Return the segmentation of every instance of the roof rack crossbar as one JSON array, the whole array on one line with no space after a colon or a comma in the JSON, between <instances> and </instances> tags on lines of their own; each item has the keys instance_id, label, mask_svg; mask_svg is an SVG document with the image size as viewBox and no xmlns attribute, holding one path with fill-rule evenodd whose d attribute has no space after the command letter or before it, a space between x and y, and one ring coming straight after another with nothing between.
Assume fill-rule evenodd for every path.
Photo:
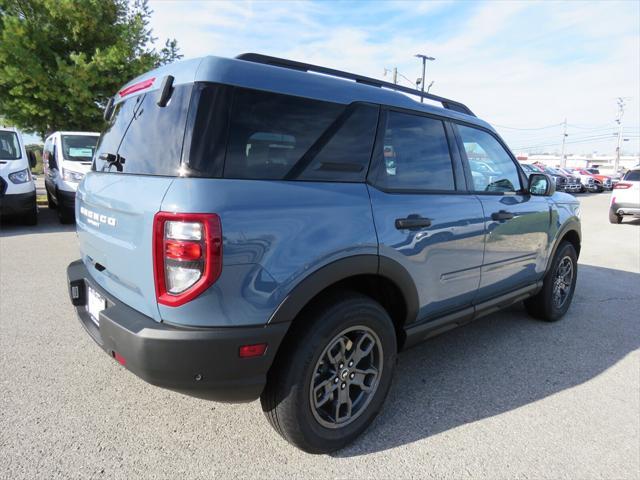
<instances>
[{"instance_id":1,"label":"roof rack crossbar","mask_svg":"<svg viewBox=\"0 0 640 480\"><path fill-rule=\"evenodd\" d=\"M255 53L245 53L235 57L238 59L251 62L287 68L307 72L313 72L346 79L371 86L393 90L406 93L441 103L444 108L472 116L476 116L467 106L462 103L415 89L392 83L378 80L373 78L329 68Z\"/></svg>"}]
</instances>

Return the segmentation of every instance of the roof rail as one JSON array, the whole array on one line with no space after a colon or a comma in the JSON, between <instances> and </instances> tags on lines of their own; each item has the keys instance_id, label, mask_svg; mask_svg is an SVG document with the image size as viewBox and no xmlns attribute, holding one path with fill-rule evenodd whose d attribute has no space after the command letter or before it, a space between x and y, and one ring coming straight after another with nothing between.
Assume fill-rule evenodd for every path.
<instances>
[{"instance_id":1,"label":"roof rail","mask_svg":"<svg viewBox=\"0 0 640 480\"><path fill-rule=\"evenodd\" d=\"M287 68L307 72L313 72L351 80L360 83L376 87L385 88L406 93L441 103L444 108L472 116L476 116L467 106L462 103L415 89L392 83L378 80L373 78L329 68L260 54L254 53L246 53L236 56L237 59L251 62Z\"/></svg>"}]
</instances>

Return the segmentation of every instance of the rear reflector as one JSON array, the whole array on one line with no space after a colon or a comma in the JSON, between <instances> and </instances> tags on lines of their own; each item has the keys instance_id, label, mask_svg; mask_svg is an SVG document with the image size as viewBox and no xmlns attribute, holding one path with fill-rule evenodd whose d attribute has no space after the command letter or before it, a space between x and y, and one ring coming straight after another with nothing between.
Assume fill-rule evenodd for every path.
<instances>
[{"instance_id":1,"label":"rear reflector","mask_svg":"<svg viewBox=\"0 0 640 480\"><path fill-rule=\"evenodd\" d=\"M125 88L119 92L119 96L122 97L148 88L152 86L155 80L155 76L154 78L148 79L137 83Z\"/></svg>"},{"instance_id":2,"label":"rear reflector","mask_svg":"<svg viewBox=\"0 0 640 480\"><path fill-rule=\"evenodd\" d=\"M239 354L240 358L248 358L262 356L266 351L267 347L267 343L259 343L261 344L244 345L239 347Z\"/></svg>"},{"instance_id":3,"label":"rear reflector","mask_svg":"<svg viewBox=\"0 0 640 480\"><path fill-rule=\"evenodd\" d=\"M114 359L119 363L124 366L126 366L126 360L123 356L118 353L114 351L112 353Z\"/></svg>"},{"instance_id":4,"label":"rear reflector","mask_svg":"<svg viewBox=\"0 0 640 480\"><path fill-rule=\"evenodd\" d=\"M632 187L632 184L619 182L614 187L614 189L627 189Z\"/></svg>"}]
</instances>

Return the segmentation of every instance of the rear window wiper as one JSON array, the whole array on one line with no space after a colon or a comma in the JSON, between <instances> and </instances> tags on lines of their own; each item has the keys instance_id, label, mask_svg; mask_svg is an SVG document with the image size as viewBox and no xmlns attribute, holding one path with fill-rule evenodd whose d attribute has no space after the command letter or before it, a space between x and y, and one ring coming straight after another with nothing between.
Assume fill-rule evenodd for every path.
<instances>
[{"instance_id":1,"label":"rear window wiper","mask_svg":"<svg viewBox=\"0 0 640 480\"><path fill-rule=\"evenodd\" d=\"M116 153L116 154L105 152L99 156L100 160L106 161L109 168L113 165L115 165L118 172L122 172L123 168L123 164L125 163L125 158Z\"/></svg>"}]
</instances>

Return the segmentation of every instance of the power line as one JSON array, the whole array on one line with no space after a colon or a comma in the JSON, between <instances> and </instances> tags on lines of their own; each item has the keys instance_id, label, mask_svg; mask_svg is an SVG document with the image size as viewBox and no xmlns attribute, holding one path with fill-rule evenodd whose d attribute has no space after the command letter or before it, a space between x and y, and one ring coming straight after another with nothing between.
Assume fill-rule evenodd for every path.
<instances>
[{"instance_id":1,"label":"power line","mask_svg":"<svg viewBox=\"0 0 640 480\"><path fill-rule=\"evenodd\" d=\"M513 127L500 125L496 124L491 124L495 127L508 129L513 130L525 131L540 130L561 126L565 123L563 122L564 123L555 124L541 127L527 128Z\"/></svg>"}]
</instances>

